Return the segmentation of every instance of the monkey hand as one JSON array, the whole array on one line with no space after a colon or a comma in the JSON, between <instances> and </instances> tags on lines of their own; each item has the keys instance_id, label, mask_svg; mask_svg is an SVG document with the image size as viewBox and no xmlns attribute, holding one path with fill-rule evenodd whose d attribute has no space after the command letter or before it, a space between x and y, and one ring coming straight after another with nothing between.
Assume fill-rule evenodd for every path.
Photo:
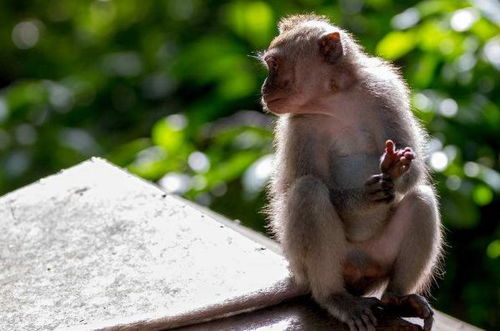
<instances>
[{"instance_id":1,"label":"monkey hand","mask_svg":"<svg viewBox=\"0 0 500 331\"><path fill-rule=\"evenodd\" d=\"M389 203L393 201L395 197L394 183L391 177L382 173L382 174L373 175L365 184L366 192L369 200L373 202L384 202Z\"/></svg>"},{"instance_id":2,"label":"monkey hand","mask_svg":"<svg viewBox=\"0 0 500 331\"><path fill-rule=\"evenodd\" d=\"M410 147L406 147L403 149L396 150L394 142L391 140L387 140L385 144L385 150L380 167L383 175L390 177L393 180L395 180L404 174L409 168L412 161L415 157L413 150Z\"/></svg>"}]
</instances>

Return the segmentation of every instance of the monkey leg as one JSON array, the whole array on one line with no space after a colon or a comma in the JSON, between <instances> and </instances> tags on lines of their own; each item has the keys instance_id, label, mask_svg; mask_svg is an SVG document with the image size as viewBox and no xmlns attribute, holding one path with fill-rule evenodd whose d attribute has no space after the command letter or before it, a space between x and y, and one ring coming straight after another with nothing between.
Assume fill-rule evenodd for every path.
<instances>
[{"instance_id":1,"label":"monkey leg","mask_svg":"<svg viewBox=\"0 0 500 331\"><path fill-rule=\"evenodd\" d=\"M441 236L439 215L436 198L431 187L422 185L407 193L401 201L392 217L388 232L388 241L391 236L391 224L400 232L400 240L394 240L400 244L395 248L398 252L388 284L382 300L387 306L388 310L392 311L401 316L424 318L424 330L430 330L433 322L433 312L425 298L413 293L424 291L431 281L433 268L438 261L442 239Z\"/></svg>"},{"instance_id":2,"label":"monkey leg","mask_svg":"<svg viewBox=\"0 0 500 331\"><path fill-rule=\"evenodd\" d=\"M291 267L298 281L307 281L311 287L312 293L328 293L341 291L343 287L341 261L347 246L342 223L330 201L328 188L318 179L312 176L303 176L296 180L289 191L284 210L283 229L281 236L282 245Z\"/></svg>"},{"instance_id":3,"label":"monkey leg","mask_svg":"<svg viewBox=\"0 0 500 331\"><path fill-rule=\"evenodd\" d=\"M290 189L284 212L284 222L282 234L282 241L283 249L298 282L304 282L309 286L316 301L334 316L348 324L351 330L375 330L376 319L372 311L382 303L377 299L356 297L347 293L344 286L343 269L343 262L350 246L346 239L343 224L334 207L330 201L329 190L320 180L312 176L305 176L298 179Z\"/></svg>"}]
</instances>

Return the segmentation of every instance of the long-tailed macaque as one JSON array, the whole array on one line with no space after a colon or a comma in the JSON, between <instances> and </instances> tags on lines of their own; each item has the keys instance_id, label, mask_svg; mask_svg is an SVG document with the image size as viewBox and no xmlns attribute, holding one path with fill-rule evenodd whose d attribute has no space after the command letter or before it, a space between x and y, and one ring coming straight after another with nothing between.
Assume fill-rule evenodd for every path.
<instances>
[{"instance_id":1,"label":"long-tailed macaque","mask_svg":"<svg viewBox=\"0 0 500 331\"><path fill-rule=\"evenodd\" d=\"M425 299L419 294L428 288L440 256L442 239L438 202L425 165L423 152L426 135L410 110L408 90L399 73L388 63L378 58L367 55L347 32L331 24L327 18L314 15L298 15L282 19L279 24L279 34L260 56L269 73L262 87L262 101L264 108L277 115L275 169L269 191L271 227L281 244L297 283L308 287L316 301L333 315L347 324L351 330L374 330L377 323L375 309L392 309L401 315L424 318L424 330L431 330L433 312ZM362 296L383 290L381 300Z\"/></svg>"}]
</instances>

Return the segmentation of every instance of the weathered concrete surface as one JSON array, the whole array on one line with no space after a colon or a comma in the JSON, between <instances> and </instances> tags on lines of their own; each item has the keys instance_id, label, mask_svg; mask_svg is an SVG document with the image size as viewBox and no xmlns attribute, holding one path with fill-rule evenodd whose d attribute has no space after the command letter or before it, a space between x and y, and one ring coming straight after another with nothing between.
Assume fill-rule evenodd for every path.
<instances>
[{"instance_id":1,"label":"weathered concrete surface","mask_svg":"<svg viewBox=\"0 0 500 331\"><path fill-rule=\"evenodd\" d=\"M0 198L0 330L38 330L81 326L85 329L107 327L146 328L151 329L178 326L278 302L299 292L291 287L285 259L259 244L217 222L177 198L165 195L161 190L98 159L94 159L45 179Z\"/></svg>"},{"instance_id":2,"label":"weathered concrete surface","mask_svg":"<svg viewBox=\"0 0 500 331\"><path fill-rule=\"evenodd\" d=\"M323 311L307 297L298 297L305 292L293 287L283 259L276 244L268 239L200 207L172 196L167 196L157 188L98 159L94 159L0 198L0 330L102 329L119 330L137 330L179 327L184 330L337 330L346 328ZM472 327L438 312L434 330L477 330ZM289 302L277 303L296 296ZM243 311L249 312L227 317ZM253 311L257 307L268 307Z\"/></svg>"}]
</instances>

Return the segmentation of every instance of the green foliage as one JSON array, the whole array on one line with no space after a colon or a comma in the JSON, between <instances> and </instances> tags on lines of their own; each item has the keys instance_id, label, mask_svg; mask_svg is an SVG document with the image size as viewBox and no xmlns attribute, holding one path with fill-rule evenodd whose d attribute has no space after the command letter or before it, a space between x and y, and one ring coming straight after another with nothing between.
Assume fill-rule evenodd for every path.
<instances>
[{"instance_id":1,"label":"green foliage","mask_svg":"<svg viewBox=\"0 0 500 331\"><path fill-rule=\"evenodd\" d=\"M259 87L265 73L251 54L264 48L276 32L276 22L282 15L315 11L329 16L339 25L352 31L369 52L392 60L400 67L411 88L414 111L431 133L429 160L441 198L442 214L447 233L446 274L434 291L436 308L488 329L498 327L500 265L499 214L500 169L499 165L500 99L500 10L496 1L430 0L417 1L363 0L330 2L321 0L261 1L170 0L166 1L110 0L50 1L3 1L0 5L0 192L4 193L95 155L101 155L145 178L156 181L166 189L207 205L260 231L264 231L264 217L260 211L264 203L263 187L272 165L272 137L270 117L259 112Z\"/></svg>"}]
</instances>

